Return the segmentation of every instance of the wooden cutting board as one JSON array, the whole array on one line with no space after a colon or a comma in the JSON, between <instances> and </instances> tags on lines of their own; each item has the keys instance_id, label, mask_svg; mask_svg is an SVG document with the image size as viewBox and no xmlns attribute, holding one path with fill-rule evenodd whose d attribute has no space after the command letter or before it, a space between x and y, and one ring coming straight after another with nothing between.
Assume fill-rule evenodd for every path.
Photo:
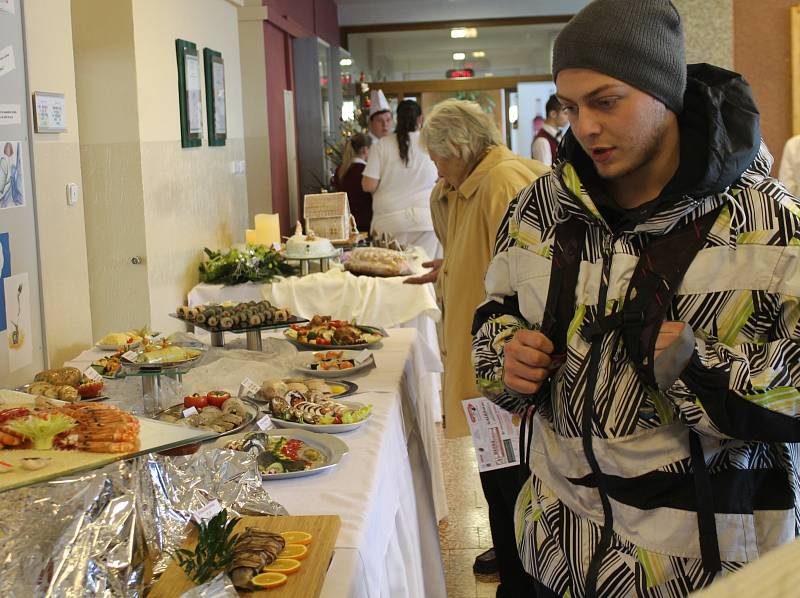
<instances>
[{"instance_id":1,"label":"wooden cutting board","mask_svg":"<svg viewBox=\"0 0 800 598\"><path fill-rule=\"evenodd\" d=\"M313 538L307 555L297 572L289 575L287 583L277 588L253 592L240 592L240 595L255 598L315 598L319 596L332 556L341 523L340 517L335 515L319 515L315 516L243 517L234 530L241 533L247 527L257 527L278 533L286 531L304 531L312 534ZM173 561L149 593L147 598L176 598L195 585L185 574L181 568ZM193 530L181 548L194 548L196 541L196 532Z\"/></svg>"}]
</instances>

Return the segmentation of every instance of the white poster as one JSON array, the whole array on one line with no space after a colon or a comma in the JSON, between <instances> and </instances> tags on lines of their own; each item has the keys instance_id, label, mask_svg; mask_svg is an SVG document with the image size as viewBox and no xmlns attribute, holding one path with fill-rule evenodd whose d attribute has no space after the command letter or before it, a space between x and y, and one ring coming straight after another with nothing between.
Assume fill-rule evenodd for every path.
<instances>
[{"instance_id":1,"label":"white poster","mask_svg":"<svg viewBox=\"0 0 800 598\"><path fill-rule=\"evenodd\" d=\"M36 132L43 133L48 133L52 132L56 133L66 131L66 119L65 98L63 94L50 93L44 92L34 92L35 106L35 116Z\"/></svg>"},{"instance_id":2,"label":"white poster","mask_svg":"<svg viewBox=\"0 0 800 598\"><path fill-rule=\"evenodd\" d=\"M25 198L23 186L23 179L21 149L21 141L0 141L0 209L25 206Z\"/></svg>"},{"instance_id":3,"label":"white poster","mask_svg":"<svg viewBox=\"0 0 800 598\"><path fill-rule=\"evenodd\" d=\"M188 126L190 134L202 134L202 116L200 63L198 57L190 54L186 54L185 59L186 83L186 92L188 96Z\"/></svg>"},{"instance_id":4,"label":"white poster","mask_svg":"<svg viewBox=\"0 0 800 598\"><path fill-rule=\"evenodd\" d=\"M4 76L15 69L15 60L13 46L6 46L0 50L0 77Z\"/></svg>"},{"instance_id":5,"label":"white poster","mask_svg":"<svg viewBox=\"0 0 800 598\"><path fill-rule=\"evenodd\" d=\"M518 446L519 442L519 418L504 410L486 398L481 397L462 401L463 406L472 437L478 465L479 472L504 468L519 464Z\"/></svg>"},{"instance_id":6,"label":"white poster","mask_svg":"<svg viewBox=\"0 0 800 598\"><path fill-rule=\"evenodd\" d=\"M21 108L19 104L0 104L0 126L5 125L12 125L21 124Z\"/></svg>"},{"instance_id":7,"label":"white poster","mask_svg":"<svg viewBox=\"0 0 800 598\"><path fill-rule=\"evenodd\" d=\"M9 361L9 372L13 372L31 364L33 360L31 325L31 311L29 278L27 272L3 279L6 302L7 338Z\"/></svg>"},{"instance_id":8,"label":"white poster","mask_svg":"<svg viewBox=\"0 0 800 598\"><path fill-rule=\"evenodd\" d=\"M0 12L4 12L8 13L13 14L15 13L15 9L14 0L0 0Z\"/></svg>"},{"instance_id":9,"label":"white poster","mask_svg":"<svg viewBox=\"0 0 800 598\"><path fill-rule=\"evenodd\" d=\"M214 122L215 134L226 134L226 116L225 93L224 65L216 61L212 63L212 73L214 101Z\"/></svg>"}]
</instances>

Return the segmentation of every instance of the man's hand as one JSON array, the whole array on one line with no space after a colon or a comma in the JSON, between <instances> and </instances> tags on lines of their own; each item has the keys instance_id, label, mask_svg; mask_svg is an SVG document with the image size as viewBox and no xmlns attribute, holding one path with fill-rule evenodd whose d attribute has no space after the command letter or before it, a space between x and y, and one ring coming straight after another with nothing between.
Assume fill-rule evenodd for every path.
<instances>
[{"instance_id":1,"label":"man's hand","mask_svg":"<svg viewBox=\"0 0 800 598\"><path fill-rule=\"evenodd\" d=\"M503 379L505 386L514 391L525 394L535 394L550 375L552 362L551 355L554 350L554 346L550 340L540 332L520 329L504 347L504 372Z\"/></svg>"},{"instance_id":2,"label":"man's hand","mask_svg":"<svg viewBox=\"0 0 800 598\"><path fill-rule=\"evenodd\" d=\"M656 342L654 357L658 358L660 354L681 337L685 326L684 322L672 321L666 321L662 323Z\"/></svg>"},{"instance_id":3,"label":"man's hand","mask_svg":"<svg viewBox=\"0 0 800 598\"><path fill-rule=\"evenodd\" d=\"M434 259L434 260L422 263L422 267L427 268L432 268L432 270L426 274L415 277L411 277L404 280L404 284L420 284L433 283L437 280L439 271L441 268L443 261L442 259Z\"/></svg>"}]
</instances>

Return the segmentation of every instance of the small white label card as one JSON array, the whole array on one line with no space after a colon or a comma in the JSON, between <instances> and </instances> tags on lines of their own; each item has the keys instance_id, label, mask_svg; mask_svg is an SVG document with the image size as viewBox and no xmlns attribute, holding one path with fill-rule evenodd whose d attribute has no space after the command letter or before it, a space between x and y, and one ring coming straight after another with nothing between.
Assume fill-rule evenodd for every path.
<instances>
[{"instance_id":1,"label":"small white label card","mask_svg":"<svg viewBox=\"0 0 800 598\"><path fill-rule=\"evenodd\" d=\"M360 364L368 360L372 356L372 352L368 349L364 349L357 354L354 358L355 364Z\"/></svg>"},{"instance_id":2,"label":"small white label card","mask_svg":"<svg viewBox=\"0 0 800 598\"><path fill-rule=\"evenodd\" d=\"M83 373L86 377L95 382L102 381L102 377L94 368L90 366Z\"/></svg>"},{"instance_id":3,"label":"small white label card","mask_svg":"<svg viewBox=\"0 0 800 598\"><path fill-rule=\"evenodd\" d=\"M261 387L256 383L248 377L241 382L240 386L240 396L244 395L255 396L259 392ZM241 391L244 391L243 394Z\"/></svg>"},{"instance_id":4,"label":"small white label card","mask_svg":"<svg viewBox=\"0 0 800 598\"><path fill-rule=\"evenodd\" d=\"M518 417L503 409L486 398L481 397L462 401L463 406L472 437L479 469L479 472L504 468L519 464L518 446L519 440L519 428Z\"/></svg>"},{"instance_id":5,"label":"small white label card","mask_svg":"<svg viewBox=\"0 0 800 598\"><path fill-rule=\"evenodd\" d=\"M193 519L199 523L207 521L211 519L220 512L222 508L218 500L214 499L192 514Z\"/></svg>"},{"instance_id":6,"label":"small white label card","mask_svg":"<svg viewBox=\"0 0 800 598\"><path fill-rule=\"evenodd\" d=\"M182 411L183 418L187 418L193 415L197 415L199 413L196 407L192 406Z\"/></svg>"},{"instance_id":7,"label":"small white label card","mask_svg":"<svg viewBox=\"0 0 800 598\"><path fill-rule=\"evenodd\" d=\"M0 104L0 125L10 125L21 124L20 104Z\"/></svg>"},{"instance_id":8,"label":"small white label card","mask_svg":"<svg viewBox=\"0 0 800 598\"><path fill-rule=\"evenodd\" d=\"M138 357L138 353L134 351L127 351L121 355L121 358L131 362L135 362L136 361Z\"/></svg>"},{"instance_id":9,"label":"small white label card","mask_svg":"<svg viewBox=\"0 0 800 598\"><path fill-rule=\"evenodd\" d=\"M0 0L0 12L5 12L11 14L15 14L15 0Z\"/></svg>"},{"instance_id":10,"label":"small white label card","mask_svg":"<svg viewBox=\"0 0 800 598\"><path fill-rule=\"evenodd\" d=\"M10 45L0 49L0 77L6 75L15 69L15 60L13 47Z\"/></svg>"},{"instance_id":11,"label":"small white label card","mask_svg":"<svg viewBox=\"0 0 800 598\"><path fill-rule=\"evenodd\" d=\"M269 415L266 414L256 422L257 427L262 430L266 430L271 429L274 427L272 423Z\"/></svg>"}]
</instances>

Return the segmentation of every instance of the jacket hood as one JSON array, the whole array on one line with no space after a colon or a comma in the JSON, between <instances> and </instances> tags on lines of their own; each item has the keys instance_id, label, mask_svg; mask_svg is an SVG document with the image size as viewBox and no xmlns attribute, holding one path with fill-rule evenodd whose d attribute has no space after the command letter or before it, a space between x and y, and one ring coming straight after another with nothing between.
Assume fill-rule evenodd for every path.
<instances>
[{"instance_id":1,"label":"jacket hood","mask_svg":"<svg viewBox=\"0 0 800 598\"><path fill-rule=\"evenodd\" d=\"M665 211L679 217L686 214L690 204L697 205L699 199L725 192L743 178L762 178L769 175L772 160L760 139L760 116L752 96L750 85L739 74L707 64L688 65L687 87L684 98L684 110L678 117L680 132L680 165L675 175L657 198L633 210L623 210L604 192L605 184L597 173L591 160L583 150L571 130L565 135L559 152L565 159L556 168L559 180L577 196L576 189L581 185L581 203L587 208L586 201L597 205L588 211L595 215L608 210L621 214L639 231L651 229L643 223L657 214L662 221ZM587 189L592 198L586 197Z\"/></svg>"}]
</instances>

